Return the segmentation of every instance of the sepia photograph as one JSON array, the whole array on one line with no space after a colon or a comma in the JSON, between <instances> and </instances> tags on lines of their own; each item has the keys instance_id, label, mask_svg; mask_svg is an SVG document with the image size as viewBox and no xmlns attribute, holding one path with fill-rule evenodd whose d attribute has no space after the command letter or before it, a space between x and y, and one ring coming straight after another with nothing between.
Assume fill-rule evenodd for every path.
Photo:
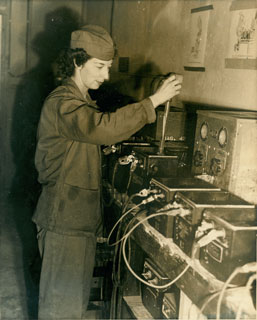
<instances>
[{"instance_id":1,"label":"sepia photograph","mask_svg":"<svg viewBox=\"0 0 257 320\"><path fill-rule=\"evenodd\" d=\"M0 320L104 320L153 319L204 320L213 319L256 320L257 240L257 0L0 0L0 187Z\"/></svg>"}]
</instances>

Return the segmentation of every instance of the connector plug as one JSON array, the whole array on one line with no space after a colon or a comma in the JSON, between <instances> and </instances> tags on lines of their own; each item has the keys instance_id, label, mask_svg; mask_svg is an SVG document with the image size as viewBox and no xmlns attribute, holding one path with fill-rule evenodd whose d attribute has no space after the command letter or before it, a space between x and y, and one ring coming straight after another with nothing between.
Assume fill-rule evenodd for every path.
<instances>
[{"instance_id":1,"label":"connector plug","mask_svg":"<svg viewBox=\"0 0 257 320\"><path fill-rule=\"evenodd\" d=\"M225 236L225 230L223 229L219 230L213 229L208 234L204 236L200 239L197 242L198 246L202 247L205 246L211 242L218 239L220 237L224 238Z\"/></svg>"},{"instance_id":2,"label":"connector plug","mask_svg":"<svg viewBox=\"0 0 257 320\"><path fill-rule=\"evenodd\" d=\"M248 263L241 267L238 268L241 270L238 270L242 273L257 272L257 262L251 262L249 263Z\"/></svg>"},{"instance_id":3,"label":"connector plug","mask_svg":"<svg viewBox=\"0 0 257 320\"><path fill-rule=\"evenodd\" d=\"M125 156L124 156L118 159L119 164L122 165L127 165L135 160L135 159L134 155L127 155Z\"/></svg>"},{"instance_id":4,"label":"connector plug","mask_svg":"<svg viewBox=\"0 0 257 320\"><path fill-rule=\"evenodd\" d=\"M150 202L152 202L160 198L164 198L166 196L162 194L155 194L146 199L142 201L142 204L146 204Z\"/></svg>"},{"instance_id":5,"label":"connector plug","mask_svg":"<svg viewBox=\"0 0 257 320\"><path fill-rule=\"evenodd\" d=\"M141 190L136 194L140 197L146 197L150 194L150 190L148 189L143 189Z\"/></svg>"}]
</instances>

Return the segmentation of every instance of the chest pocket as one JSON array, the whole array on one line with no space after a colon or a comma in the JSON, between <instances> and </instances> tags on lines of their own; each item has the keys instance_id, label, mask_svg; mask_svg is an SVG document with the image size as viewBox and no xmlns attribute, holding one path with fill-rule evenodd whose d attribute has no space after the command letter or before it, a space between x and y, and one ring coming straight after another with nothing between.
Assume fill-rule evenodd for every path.
<instances>
[{"instance_id":1,"label":"chest pocket","mask_svg":"<svg viewBox=\"0 0 257 320\"><path fill-rule=\"evenodd\" d=\"M100 150L98 146L92 144L88 144L74 141L71 145L68 151L65 159L64 168L64 183L73 186L85 189L92 190L98 190L100 183L100 167L101 163L100 154Z\"/></svg>"}]
</instances>

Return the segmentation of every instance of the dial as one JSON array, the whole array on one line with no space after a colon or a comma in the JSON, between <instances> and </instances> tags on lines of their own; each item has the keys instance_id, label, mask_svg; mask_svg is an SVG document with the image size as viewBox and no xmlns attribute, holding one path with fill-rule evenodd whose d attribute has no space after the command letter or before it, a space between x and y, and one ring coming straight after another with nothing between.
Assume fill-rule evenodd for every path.
<instances>
[{"instance_id":1,"label":"dial","mask_svg":"<svg viewBox=\"0 0 257 320\"><path fill-rule=\"evenodd\" d=\"M208 125L205 121L201 126L200 131L200 136L202 140L206 140L208 136Z\"/></svg>"},{"instance_id":2,"label":"dial","mask_svg":"<svg viewBox=\"0 0 257 320\"><path fill-rule=\"evenodd\" d=\"M223 128L220 129L218 136L218 141L220 146L223 147L227 144L228 135L227 134L227 129L223 127Z\"/></svg>"}]
</instances>

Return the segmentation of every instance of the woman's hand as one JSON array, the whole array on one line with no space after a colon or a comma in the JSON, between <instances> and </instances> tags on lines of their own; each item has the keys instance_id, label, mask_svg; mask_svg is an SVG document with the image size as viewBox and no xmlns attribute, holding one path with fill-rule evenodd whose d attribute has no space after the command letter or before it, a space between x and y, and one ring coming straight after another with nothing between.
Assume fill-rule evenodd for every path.
<instances>
[{"instance_id":1,"label":"woman's hand","mask_svg":"<svg viewBox=\"0 0 257 320\"><path fill-rule=\"evenodd\" d=\"M163 81L163 84L157 89L156 93L155 93L149 97L151 100L153 104L154 108L155 108L171 99L175 96L179 94L182 86L181 85L182 80L176 79L176 75L172 75Z\"/></svg>"}]
</instances>

